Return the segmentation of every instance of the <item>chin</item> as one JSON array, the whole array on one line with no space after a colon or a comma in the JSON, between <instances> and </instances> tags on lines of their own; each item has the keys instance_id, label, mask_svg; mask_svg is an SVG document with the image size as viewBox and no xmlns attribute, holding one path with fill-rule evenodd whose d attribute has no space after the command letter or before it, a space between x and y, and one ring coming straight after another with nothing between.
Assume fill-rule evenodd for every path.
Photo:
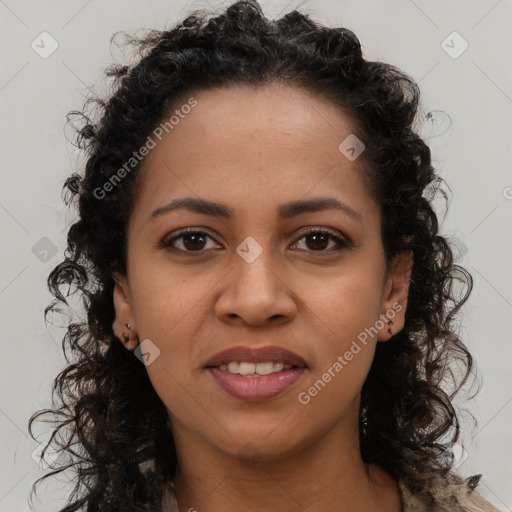
<instances>
[{"instance_id":1,"label":"chin","mask_svg":"<svg viewBox=\"0 0 512 512\"><path fill-rule=\"evenodd\" d=\"M217 431L221 436L211 437L211 432L206 433L209 443L227 455L248 461L277 459L300 452L308 443L311 433L301 431L299 425L292 425L289 421L274 417L273 421L256 420L252 419L245 423L239 421L235 424L230 423L225 430L219 427Z\"/></svg>"}]
</instances>

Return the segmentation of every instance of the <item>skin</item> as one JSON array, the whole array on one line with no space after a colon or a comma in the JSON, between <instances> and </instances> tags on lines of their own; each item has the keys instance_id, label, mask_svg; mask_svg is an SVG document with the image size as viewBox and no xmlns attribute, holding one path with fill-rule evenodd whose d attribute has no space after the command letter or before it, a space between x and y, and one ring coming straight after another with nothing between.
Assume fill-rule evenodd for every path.
<instances>
[{"instance_id":1,"label":"skin","mask_svg":"<svg viewBox=\"0 0 512 512\"><path fill-rule=\"evenodd\" d=\"M349 117L338 107L302 89L274 84L261 87L223 87L193 94L199 104L170 131L145 158L141 185L128 227L127 276L116 275L114 331L129 350L148 338L161 352L146 368L153 386L167 408L179 460L175 484L179 510L218 511L371 511L400 512L401 503L397 482L381 468L363 463L359 450L358 423L360 392L371 364L377 342L384 342L403 328L411 264L410 254L394 259L387 273L381 239L379 207L365 185L358 160L349 161L337 147L355 129ZM243 402L225 393L202 366L213 355L236 344L257 347L277 345L299 354L309 366L298 382L278 397L260 402ZM350 347L356 337L394 307L393 325L385 323L354 358L307 404L299 403L298 394L309 389ZM283 202L331 196L359 211L360 220L334 209L306 213L278 222L277 209ZM230 220L178 209L150 220L151 212L177 198L198 197L228 205L235 214ZM186 237L174 241L175 251L159 247L160 241L184 227L194 227L212 237L193 241ZM249 236L256 240L264 252L249 264L235 250ZM339 247L332 238L316 241L305 233L308 227L323 229L349 241L349 247ZM129 323L129 339L122 338Z\"/></svg>"}]
</instances>

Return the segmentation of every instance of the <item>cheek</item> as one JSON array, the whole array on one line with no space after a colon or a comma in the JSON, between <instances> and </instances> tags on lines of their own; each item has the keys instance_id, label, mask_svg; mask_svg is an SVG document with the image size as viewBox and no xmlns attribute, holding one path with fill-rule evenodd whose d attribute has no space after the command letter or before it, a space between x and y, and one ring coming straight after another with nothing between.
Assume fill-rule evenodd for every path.
<instances>
[{"instance_id":1,"label":"cheek","mask_svg":"<svg viewBox=\"0 0 512 512\"><path fill-rule=\"evenodd\" d=\"M330 280L321 288L310 285L304 288L315 292L309 291L308 309L310 307L311 319L316 325L315 345L322 350L315 349L313 366L307 389L300 390L306 392L305 402L311 397L311 403L315 402L314 408L332 407L333 402L342 407L357 395L363 384L371 366L377 341L378 322L380 311L380 300L379 275L373 275L369 267L366 272L346 272Z\"/></svg>"},{"instance_id":2,"label":"cheek","mask_svg":"<svg viewBox=\"0 0 512 512\"><path fill-rule=\"evenodd\" d=\"M198 385L201 371L200 366L202 355L199 351L199 345L196 341L201 338L201 326L207 314L203 291L198 287L191 287L185 283L174 283L168 287L160 280L158 288L152 287L151 293L141 294L147 306L143 308L138 318L144 338L149 338L158 346L159 356L156 360L145 368L156 392L169 411L177 415L182 423L195 424L204 420L204 405Z\"/></svg>"},{"instance_id":3,"label":"cheek","mask_svg":"<svg viewBox=\"0 0 512 512\"><path fill-rule=\"evenodd\" d=\"M178 334L193 317L197 323L200 313L204 314L205 300L208 290L212 289L218 279L215 275L204 271L186 272L179 268L171 268L169 263L163 264L153 260L151 264L141 264L133 266L133 285L134 307L138 330L147 338L158 340L166 344L170 338L176 341L183 339Z\"/></svg>"},{"instance_id":4,"label":"cheek","mask_svg":"<svg viewBox=\"0 0 512 512\"><path fill-rule=\"evenodd\" d=\"M148 374L157 392L167 405L170 400L179 399L183 394L183 389L191 389L201 361L200 347L196 340L200 339L202 325L208 314L205 297L208 290L214 286L216 280L206 275L191 282L178 272L171 273L154 267L137 274L134 285L134 309L140 341L149 340L157 347L158 357L147 368Z\"/></svg>"},{"instance_id":5,"label":"cheek","mask_svg":"<svg viewBox=\"0 0 512 512\"><path fill-rule=\"evenodd\" d=\"M314 279L304 283L305 297L308 307L318 320L328 347L332 350L341 351L347 348L352 340L356 339L361 333L366 332L373 326L379 318L381 307L380 297L382 291L380 285L380 276L369 266L360 271L356 268L345 269L337 275L324 280L320 283Z\"/></svg>"}]
</instances>

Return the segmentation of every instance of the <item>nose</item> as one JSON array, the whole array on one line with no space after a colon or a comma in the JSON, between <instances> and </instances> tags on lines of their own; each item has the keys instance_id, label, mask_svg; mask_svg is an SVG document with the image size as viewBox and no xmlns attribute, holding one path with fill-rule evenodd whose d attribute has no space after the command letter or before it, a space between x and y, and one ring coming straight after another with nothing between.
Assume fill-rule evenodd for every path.
<instances>
[{"instance_id":1,"label":"nose","mask_svg":"<svg viewBox=\"0 0 512 512\"><path fill-rule=\"evenodd\" d=\"M276 325L291 321L297 315L297 307L294 292L286 281L286 277L276 264L266 258L265 251L254 261L249 263L240 257L236 257L233 269L226 275L223 281L224 286L215 305L215 314L224 322L234 324L245 324L253 326Z\"/></svg>"}]
</instances>

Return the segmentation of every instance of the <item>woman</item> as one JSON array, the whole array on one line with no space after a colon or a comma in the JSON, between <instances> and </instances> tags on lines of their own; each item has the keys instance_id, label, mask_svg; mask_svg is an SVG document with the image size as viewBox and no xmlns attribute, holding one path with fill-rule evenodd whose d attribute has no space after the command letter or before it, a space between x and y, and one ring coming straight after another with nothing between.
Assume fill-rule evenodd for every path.
<instances>
[{"instance_id":1,"label":"woman","mask_svg":"<svg viewBox=\"0 0 512 512\"><path fill-rule=\"evenodd\" d=\"M454 469L452 449L459 437L459 421L451 401L472 373L472 357L456 333L455 316L471 291L471 276L453 261L451 246L440 234L432 202L443 181L431 166L430 150L412 128L419 102L419 87L395 66L363 59L358 38L346 28L324 28L296 10L276 21L266 19L256 1L236 2L218 17L195 13L170 31L153 31L138 42L141 53L138 63L107 70L115 79L111 98L96 101L101 111L97 121L87 117L78 139L88 158L83 175L74 174L64 185L78 209L78 219L69 229L66 259L52 271L48 283L57 300L47 310L66 299L60 285L74 285L85 301L87 322L70 324L66 338L76 357L54 382L63 406L52 411L58 422L52 439L70 459L51 475L72 465L77 471L76 491L63 511L303 511L497 511L474 490L481 475L462 477ZM458 299L457 280L466 286L466 293ZM449 373L455 361L462 373Z\"/></svg>"}]
</instances>

